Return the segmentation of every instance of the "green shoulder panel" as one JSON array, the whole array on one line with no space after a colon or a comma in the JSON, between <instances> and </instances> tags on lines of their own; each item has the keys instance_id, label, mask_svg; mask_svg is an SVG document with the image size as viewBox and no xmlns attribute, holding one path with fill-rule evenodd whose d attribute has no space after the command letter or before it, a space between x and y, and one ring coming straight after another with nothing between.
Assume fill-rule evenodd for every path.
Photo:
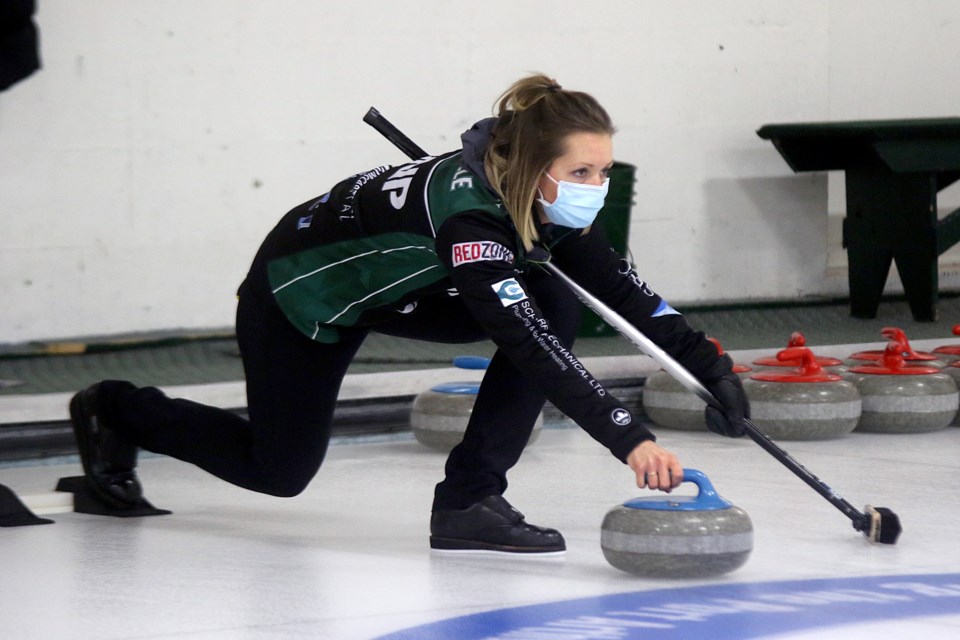
<instances>
[{"instance_id":1,"label":"green shoulder panel","mask_svg":"<svg viewBox=\"0 0 960 640\"><path fill-rule=\"evenodd\" d=\"M430 176L427 188L427 202L434 232L451 216L464 211L475 210L485 211L502 218L507 217L507 213L500 200L486 189L479 179L460 164L460 154L456 154L438 164Z\"/></svg>"},{"instance_id":2,"label":"green shoulder panel","mask_svg":"<svg viewBox=\"0 0 960 640\"><path fill-rule=\"evenodd\" d=\"M363 312L397 303L410 292L432 285L447 276L446 270L436 256L433 238L411 233L391 233L323 245L271 261L268 266L269 284L282 311L300 331L312 339L322 342L337 342L336 326L355 326Z\"/></svg>"}]
</instances>

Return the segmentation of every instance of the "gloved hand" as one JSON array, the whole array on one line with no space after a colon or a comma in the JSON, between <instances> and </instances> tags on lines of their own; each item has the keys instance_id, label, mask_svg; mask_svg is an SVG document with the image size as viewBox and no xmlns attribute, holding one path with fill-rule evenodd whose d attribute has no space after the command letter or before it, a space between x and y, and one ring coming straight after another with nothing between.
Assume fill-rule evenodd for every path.
<instances>
[{"instance_id":1,"label":"gloved hand","mask_svg":"<svg viewBox=\"0 0 960 640\"><path fill-rule=\"evenodd\" d=\"M705 417L707 428L714 433L729 437L742 437L746 432L744 418L750 418L750 411L749 402L740 379L736 374L731 371L708 382L704 385L723 406L723 410L707 405L705 412Z\"/></svg>"}]
</instances>

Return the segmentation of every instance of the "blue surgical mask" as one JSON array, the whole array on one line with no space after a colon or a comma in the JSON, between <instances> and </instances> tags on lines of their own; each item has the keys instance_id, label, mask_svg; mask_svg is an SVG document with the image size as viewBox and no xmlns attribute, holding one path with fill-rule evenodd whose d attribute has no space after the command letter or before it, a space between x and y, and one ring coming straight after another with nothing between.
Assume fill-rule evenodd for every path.
<instances>
[{"instance_id":1,"label":"blue surgical mask","mask_svg":"<svg viewBox=\"0 0 960 640\"><path fill-rule=\"evenodd\" d=\"M594 222L603 204L608 191L609 178L605 179L602 185L594 185L568 182L563 180L557 181L547 173L544 174L557 185L557 196L553 203L549 203L541 197L537 200L542 206L549 220L555 224L570 228L581 229L588 227Z\"/></svg>"}]
</instances>

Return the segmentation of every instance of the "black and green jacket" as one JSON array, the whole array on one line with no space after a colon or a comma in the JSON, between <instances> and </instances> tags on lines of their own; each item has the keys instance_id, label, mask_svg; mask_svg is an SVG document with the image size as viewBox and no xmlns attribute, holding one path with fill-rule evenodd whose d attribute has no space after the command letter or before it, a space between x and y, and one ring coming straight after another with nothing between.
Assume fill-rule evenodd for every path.
<instances>
[{"instance_id":1,"label":"black and green jacket","mask_svg":"<svg viewBox=\"0 0 960 640\"><path fill-rule=\"evenodd\" d=\"M491 339L527 377L539 381L547 398L622 460L640 441L654 437L614 399L554 334L536 302L524 289L524 276L531 268L510 218L483 175L482 156L493 119L487 119L463 135L464 149L395 167L380 167L345 179L327 193L290 211L264 241L248 279L268 290L291 323L312 340L336 343L340 327L373 325L393 317L425 295L457 294ZM554 261L571 277L617 311L701 378L719 361L716 348L648 287L628 262L612 250L599 228L585 234L554 228L542 229Z\"/></svg>"}]
</instances>

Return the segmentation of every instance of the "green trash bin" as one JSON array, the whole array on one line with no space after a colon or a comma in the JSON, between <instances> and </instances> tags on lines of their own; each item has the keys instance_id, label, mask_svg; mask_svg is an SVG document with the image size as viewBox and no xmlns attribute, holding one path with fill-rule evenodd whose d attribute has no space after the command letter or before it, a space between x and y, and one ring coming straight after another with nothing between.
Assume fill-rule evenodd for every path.
<instances>
[{"instance_id":1,"label":"green trash bin","mask_svg":"<svg viewBox=\"0 0 960 640\"><path fill-rule=\"evenodd\" d=\"M599 224L605 231L613 248L622 256L627 257L631 210L633 202L636 166L615 161L610 171L610 183L604 206L600 211L595 224ZM617 335L617 332L591 310L585 308L583 321L577 335L581 337L600 337Z\"/></svg>"}]
</instances>

